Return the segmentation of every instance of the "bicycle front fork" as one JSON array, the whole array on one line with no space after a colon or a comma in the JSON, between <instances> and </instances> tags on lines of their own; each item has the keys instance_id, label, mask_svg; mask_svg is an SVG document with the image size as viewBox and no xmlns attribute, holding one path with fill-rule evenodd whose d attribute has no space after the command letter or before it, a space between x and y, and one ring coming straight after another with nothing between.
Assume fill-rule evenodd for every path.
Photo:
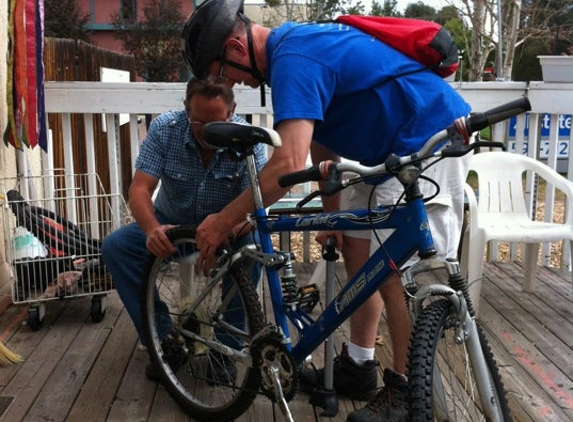
<instances>
[{"instance_id":1,"label":"bicycle front fork","mask_svg":"<svg viewBox=\"0 0 573 422\"><path fill-rule=\"evenodd\" d=\"M485 413L490 421L502 421L504 416L499 414L496 404L495 387L489 373L488 364L484 355L473 308L468 292L466 279L461 275L459 263L454 260L444 260L437 258L428 258L420 261L404 271L401 278L408 304L411 321L413 325L417 317L422 311L428 300L433 297L447 298L451 304L451 311L458 322L455 329L454 342L461 346L466 346L469 359L475 378L481 402ZM416 279L419 274L437 270L445 270L448 278L447 284L431 283L420 286Z\"/></svg>"}]
</instances>

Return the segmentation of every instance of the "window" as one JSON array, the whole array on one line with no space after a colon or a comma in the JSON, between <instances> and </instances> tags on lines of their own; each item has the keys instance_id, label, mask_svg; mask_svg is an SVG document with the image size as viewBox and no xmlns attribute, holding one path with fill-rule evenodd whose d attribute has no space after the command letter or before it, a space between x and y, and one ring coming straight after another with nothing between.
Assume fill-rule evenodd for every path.
<instances>
[{"instance_id":1,"label":"window","mask_svg":"<svg viewBox=\"0 0 573 422\"><path fill-rule=\"evenodd\" d=\"M120 4L121 12L121 16L123 20L136 20L136 0L121 0L121 6Z\"/></svg>"}]
</instances>

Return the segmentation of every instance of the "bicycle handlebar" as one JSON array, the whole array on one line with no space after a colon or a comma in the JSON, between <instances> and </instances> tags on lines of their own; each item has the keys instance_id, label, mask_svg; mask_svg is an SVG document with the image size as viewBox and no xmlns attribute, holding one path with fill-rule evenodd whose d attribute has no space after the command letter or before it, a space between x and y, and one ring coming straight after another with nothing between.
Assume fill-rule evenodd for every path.
<instances>
[{"instance_id":1,"label":"bicycle handlebar","mask_svg":"<svg viewBox=\"0 0 573 422\"><path fill-rule=\"evenodd\" d=\"M531 110L531 105L527 97L522 97L482 113L478 113L466 119L466 125L470 134L486 127L502 121L517 115Z\"/></svg>"},{"instance_id":2,"label":"bicycle handlebar","mask_svg":"<svg viewBox=\"0 0 573 422\"><path fill-rule=\"evenodd\" d=\"M482 146L493 147L505 147L502 143L497 142L481 141L470 144L435 152L434 149L448 138L453 138L457 135L466 138L473 133L486 127L522 113L531 110L531 106L527 97L522 97L484 112L476 113L471 116L459 119L447 128L433 135L423 146L420 150L413 154L401 157L392 155L382 164L372 167L350 162L335 163L330 161L322 162L307 169L283 175L278 180L279 185L284 188L297 184L312 181L321 181L326 179L329 174L337 172L351 171L362 176L379 175L387 174L406 164L419 161L426 158L435 157L457 157L465 155L474 149ZM322 194L330 194L323 191Z\"/></svg>"},{"instance_id":3,"label":"bicycle handlebar","mask_svg":"<svg viewBox=\"0 0 573 422\"><path fill-rule=\"evenodd\" d=\"M322 181L324 177L320 170L320 165L323 163L329 163L327 162L321 162L320 164L311 166L307 169L295 172L289 173L279 177L279 185L284 188L301 183L309 181Z\"/></svg>"}]
</instances>

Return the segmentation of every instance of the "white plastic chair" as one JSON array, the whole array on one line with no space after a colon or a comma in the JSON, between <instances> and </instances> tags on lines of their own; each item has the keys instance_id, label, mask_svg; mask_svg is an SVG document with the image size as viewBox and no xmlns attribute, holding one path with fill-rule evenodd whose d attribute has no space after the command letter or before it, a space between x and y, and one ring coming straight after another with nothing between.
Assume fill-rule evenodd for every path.
<instances>
[{"instance_id":1,"label":"white plastic chair","mask_svg":"<svg viewBox=\"0 0 573 422\"><path fill-rule=\"evenodd\" d=\"M522 155L504 152L485 152L471 156L469 168L477 173L479 186L477 200L472 188L467 184L465 188L469 206L469 223L463 239L461 259L462 273L468 275L469 291L477 316L478 312L483 269L484 255L487 242L494 240L524 243L525 247L522 258L525 274L524 291L531 292L535 290L539 243L563 240L569 240L569 247L564 249L564 253L569 249L573 261L573 183L539 161ZM567 196L564 223L533 221L527 210L525 201L522 176L525 171L531 171Z\"/></svg>"}]
</instances>

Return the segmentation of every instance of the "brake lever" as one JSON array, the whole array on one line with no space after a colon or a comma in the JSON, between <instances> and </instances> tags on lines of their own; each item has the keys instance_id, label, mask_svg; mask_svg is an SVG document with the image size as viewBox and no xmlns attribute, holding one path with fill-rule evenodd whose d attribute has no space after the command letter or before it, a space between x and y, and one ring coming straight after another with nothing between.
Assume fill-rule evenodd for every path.
<instances>
[{"instance_id":1,"label":"brake lever","mask_svg":"<svg viewBox=\"0 0 573 422\"><path fill-rule=\"evenodd\" d=\"M323 189L312 192L300 201L296 206L297 210L299 210L310 201L318 196L329 196L341 190L345 187L341 181L341 173L337 170L335 165L331 165L328 169L328 174L324 180Z\"/></svg>"},{"instance_id":2,"label":"brake lever","mask_svg":"<svg viewBox=\"0 0 573 422\"><path fill-rule=\"evenodd\" d=\"M471 144L466 145L455 143L441 151L441 158L452 157L459 157L463 156L467 154L471 151L476 149L480 147L486 147L499 148L506 152L506 147L503 142L489 141L477 141Z\"/></svg>"},{"instance_id":3,"label":"brake lever","mask_svg":"<svg viewBox=\"0 0 573 422\"><path fill-rule=\"evenodd\" d=\"M301 210L304 206L305 205L315 198L320 195L322 195L322 191L318 190L320 191L316 191L312 192L297 203L296 208L297 210Z\"/></svg>"}]
</instances>

